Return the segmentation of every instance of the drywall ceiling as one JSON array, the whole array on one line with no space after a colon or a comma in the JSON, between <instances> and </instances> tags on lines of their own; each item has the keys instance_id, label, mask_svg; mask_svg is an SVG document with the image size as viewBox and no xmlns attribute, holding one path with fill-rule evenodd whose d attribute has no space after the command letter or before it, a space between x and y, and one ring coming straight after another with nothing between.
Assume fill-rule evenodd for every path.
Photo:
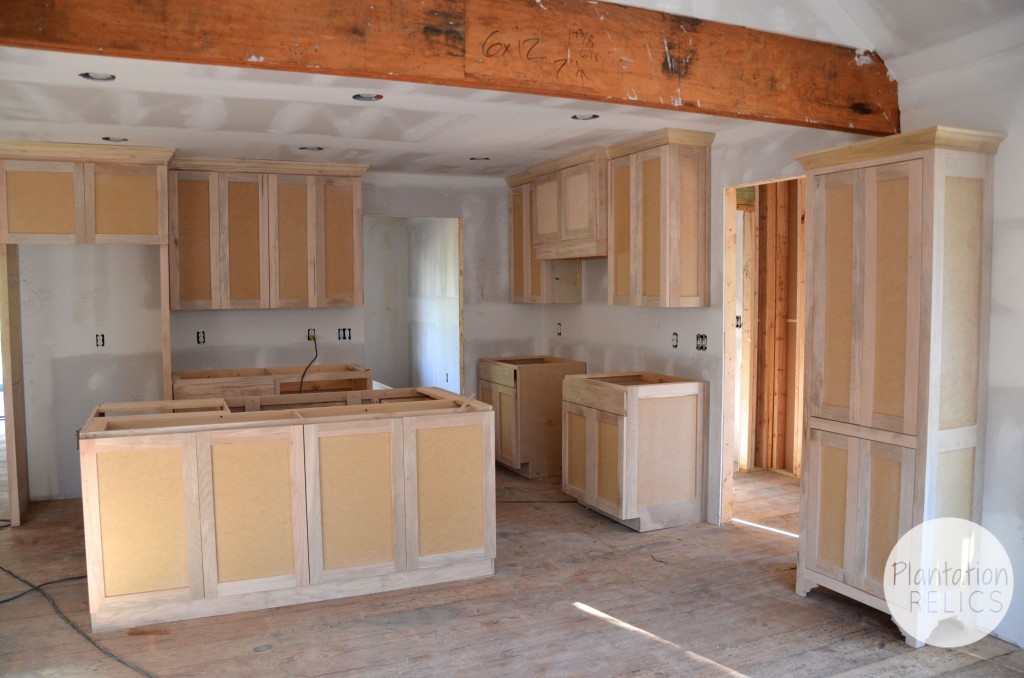
<instances>
[{"instance_id":1,"label":"drywall ceiling","mask_svg":"<svg viewBox=\"0 0 1024 678\"><path fill-rule=\"evenodd\" d=\"M528 165L590 144L604 144L668 126L720 133L738 126L762 124L674 111L488 91L242 68L228 68L5 48L0 48L0 139L101 143L104 136L128 138L128 144L172 147L185 156L365 163L375 170L444 174L506 176ZM1022 14L1021 0L810 0L623 0L619 3L878 51L887 61ZM116 73L116 81L96 84L77 77L84 70ZM380 101L361 103L351 97L360 92L384 94ZM572 120L575 113L597 113L600 118L589 121ZM321 152L299 151L300 146L321 146Z\"/></svg>"}]
</instances>

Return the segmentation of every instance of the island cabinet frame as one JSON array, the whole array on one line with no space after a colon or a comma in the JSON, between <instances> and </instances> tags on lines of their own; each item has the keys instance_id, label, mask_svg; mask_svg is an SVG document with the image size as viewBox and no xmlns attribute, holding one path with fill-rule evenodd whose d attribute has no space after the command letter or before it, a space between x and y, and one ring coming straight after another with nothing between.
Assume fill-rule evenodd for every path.
<instances>
[{"instance_id":1,"label":"island cabinet frame","mask_svg":"<svg viewBox=\"0 0 1024 678\"><path fill-rule=\"evenodd\" d=\"M250 308L307 308L363 305L361 227L362 216L361 177L368 166L356 165L190 158L174 158L169 179L171 243L170 252L170 286L172 310Z\"/></svg>"},{"instance_id":2,"label":"island cabinet frame","mask_svg":"<svg viewBox=\"0 0 1024 678\"><path fill-rule=\"evenodd\" d=\"M101 405L82 429L81 455L86 554L92 629L98 631L324 600L494 574L495 545L493 413L487 404L437 389L420 388L319 395L320 401L303 408L307 395L293 396L296 408L232 413L221 399Z\"/></svg>"},{"instance_id":3,"label":"island cabinet frame","mask_svg":"<svg viewBox=\"0 0 1024 678\"><path fill-rule=\"evenodd\" d=\"M105 145L0 141L0 243L19 244L131 244L166 245L168 236L168 163L174 151L168 148L126 147L111 148Z\"/></svg>"},{"instance_id":4,"label":"island cabinet frame","mask_svg":"<svg viewBox=\"0 0 1024 678\"><path fill-rule=\"evenodd\" d=\"M480 359L477 366L479 399L494 406L496 435L495 454L498 463L528 478L554 477L562 474L561 429L561 401L562 383L565 375L586 373L586 362L552 356L536 355Z\"/></svg>"},{"instance_id":5,"label":"island cabinet frame","mask_svg":"<svg viewBox=\"0 0 1024 678\"><path fill-rule=\"evenodd\" d=\"M568 375L563 381L562 426L562 489L581 503L633 529L641 532L704 521L705 473L707 450L707 383L672 376L641 372Z\"/></svg>"},{"instance_id":6,"label":"island cabinet frame","mask_svg":"<svg viewBox=\"0 0 1024 678\"><path fill-rule=\"evenodd\" d=\"M364 367L347 363L314 365L308 368L304 365L221 369L177 372L172 373L173 398L177 399L224 398L231 408L254 409L248 400L253 397L297 394L301 385L304 393L321 392L372 390L373 384L372 372Z\"/></svg>"},{"instance_id":7,"label":"island cabinet frame","mask_svg":"<svg viewBox=\"0 0 1024 678\"><path fill-rule=\"evenodd\" d=\"M664 307L704 307L710 304L709 228L710 154L714 134L675 129L664 129L609 147L608 232L608 305Z\"/></svg>"},{"instance_id":8,"label":"island cabinet frame","mask_svg":"<svg viewBox=\"0 0 1024 678\"><path fill-rule=\"evenodd\" d=\"M989 133L938 127L798 157L808 171L806 348L804 441L806 453L801 485L801 530L796 589L803 596L819 584L878 609L889 610L881 585L886 558L901 536L921 522L945 516L981 521L989 313L994 155L1003 137ZM907 637L908 644L919 645L926 640Z\"/></svg>"}]
</instances>

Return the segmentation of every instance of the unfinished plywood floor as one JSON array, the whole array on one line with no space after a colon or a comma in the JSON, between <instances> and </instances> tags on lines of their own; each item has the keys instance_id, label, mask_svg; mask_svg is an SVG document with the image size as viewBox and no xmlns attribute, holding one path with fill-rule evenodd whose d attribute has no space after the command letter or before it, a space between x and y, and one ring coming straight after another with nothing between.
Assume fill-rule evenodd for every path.
<instances>
[{"instance_id":1,"label":"unfinished plywood floor","mask_svg":"<svg viewBox=\"0 0 1024 678\"><path fill-rule=\"evenodd\" d=\"M638 534L572 502L558 490L557 480L529 481L498 470L498 557L495 577L363 597L94 635L106 648L153 675L308 676L346 675L393 676L659 675L718 676L934 675L944 673L973 676L1019 675L1024 666L1024 651L990 638L962 650L909 649L885 615L834 594L817 590L805 599L794 595L795 539L744 526L714 527L706 524ZM39 594L31 593L0 607L0 674L132 675L131 671L100 653L59 620ZM84 572L80 503L73 500L34 504L24 527L0 530L0 563L37 584ZM88 628L86 586L82 580L47 587L59 606L77 623ZM0 600L24 589L23 585L0 572Z\"/></svg>"}]
</instances>

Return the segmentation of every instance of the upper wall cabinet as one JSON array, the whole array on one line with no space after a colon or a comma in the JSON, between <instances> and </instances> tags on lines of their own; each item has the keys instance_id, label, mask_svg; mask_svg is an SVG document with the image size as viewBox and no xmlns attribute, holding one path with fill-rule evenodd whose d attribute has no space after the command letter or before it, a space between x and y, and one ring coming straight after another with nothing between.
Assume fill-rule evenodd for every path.
<instances>
[{"instance_id":1,"label":"upper wall cabinet","mask_svg":"<svg viewBox=\"0 0 1024 678\"><path fill-rule=\"evenodd\" d=\"M510 186L509 216L510 232L510 300L517 303L580 303L582 298L581 289L581 268L579 259L543 260L537 258L532 236L534 183Z\"/></svg>"},{"instance_id":2,"label":"upper wall cabinet","mask_svg":"<svg viewBox=\"0 0 1024 678\"><path fill-rule=\"evenodd\" d=\"M367 166L277 162L176 159L170 177L172 246L171 251L171 305L172 309L291 308L362 305L361 227L361 177Z\"/></svg>"},{"instance_id":3,"label":"upper wall cabinet","mask_svg":"<svg viewBox=\"0 0 1024 678\"><path fill-rule=\"evenodd\" d=\"M715 135L668 128L609 147L608 250L609 304L618 305L665 307L700 307L709 305L709 221L708 216L710 147Z\"/></svg>"},{"instance_id":4,"label":"upper wall cabinet","mask_svg":"<svg viewBox=\"0 0 1024 678\"><path fill-rule=\"evenodd\" d=\"M167 243L167 166L174 149L26 142L0 142L0 240L5 243L161 244Z\"/></svg>"},{"instance_id":5,"label":"upper wall cabinet","mask_svg":"<svg viewBox=\"0 0 1024 678\"><path fill-rule=\"evenodd\" d=\"M525 172L507 179L510 188L529 185L532 191L529 214L530 232L535 257L540 260L555 259L572 259L607 256L607 216L606 212L607 156L603 147L595 147L533 166Z\"/></svg>"}]
</instances>

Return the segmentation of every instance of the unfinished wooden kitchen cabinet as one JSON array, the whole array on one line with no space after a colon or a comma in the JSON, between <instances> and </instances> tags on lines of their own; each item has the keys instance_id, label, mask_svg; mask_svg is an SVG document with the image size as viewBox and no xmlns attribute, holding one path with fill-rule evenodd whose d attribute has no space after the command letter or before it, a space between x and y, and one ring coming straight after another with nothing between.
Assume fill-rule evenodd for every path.
<instances>
[{"instance_id":1,"label":"unfinished wooden kitchen cabinet","mask_svg":"<svg viewBox=\"0 0 1024 678\"><path fill-rule=\"evenodd\" d=\"M888 553L907 529L935 517L957 517L980 522L991 246L993 158L1002 136L940 127L798 157L808 171L808 291L805 446L809 454L804 463L797 593L822 585L882 610L887 609L880 578Z\"/></svg>"},{"instance_id":2,"label":"unfinished wooden kitchen cabinet","mask_svg":"<svg viewBox=\"0 0 1024 678\"><path fill-rule=\"evenodd\" d=\"M608 301L614 305L669 307L700 307L709 305L709 161L713 134L674 129L665 129L609 147L608 248Z\"/></svg>"},{"instance_id":3,"label":"unfinished wooden kitchen cabinet","mask_svg":"<svg viewBox=\"0 0 1024 678\"><path fill-rule=\"evenodd\" d=\"M162 244L167 243L167 168L173 149L31 142L0 142L0 241L15 244Z\"/></svg>"},{"instance_id":4,"label":"unfinished wooden kitchen cabinet","mask_svg":"<svg viewBox=\"0 0 1024 678\"><path fill-rule=\"evenodd\" d=\"M572 375L564 377L562 396L562 489L583 504L637 531L647 531L702 521L704 516L706 437L707 382L645 372Z\"/></svg>"},{"instance_id":5,"label":"unfinished wooden kitchen cabinet","mask_svg":"<svg viewBox=\"0 0 1024 678\"><path fill-rule=\"evenodd\" d=\"M532 244L536 258L543 260L556 259L574 259L607 256L607 185L607 156L604 147L594 147L542 163L506 180L510 188L530 184L532 192L528 207Z\"/></svg>"},{"instance_id":6,"label":"unfinished wooden kitchen cabinet","mask_svg":"<svg viewBox=\"0 0 1024 678\"><path fill-rule=\"evenodd\" d=\"M532 210L534 186L530 183L510 185L509 243L510 251L510 301L517 303L580 303L582 298L581 268L580 259L542 260L537 258L533 240L532 225Z\"/></svg>"},{"instance_id":7,"label":"unfinished wooden kitchen cabinet","mask_svg":"<svg viewBox=\"0 0 1024 678\"><path fill-rule=\"evenodd\" d=\"M326 306L357 306L362 304L361 233L361 181L365 166L261 161L234 161L178 158L172 164L171 180L173 245L171 253L171 296L173 309L216 308L308 308Z\"/></svg>"},{"instance_id":8,"label":"unfinished wooden kitchen cabinet","mask_svg":"<svg viewBox=\"0 0 1024 678\"><path fill-rule=\"evenodd\" d=\"M99 405L80 432L87 572L93 631L97 631L339 598L493 574L495 552L494 420L490 405L438 389L424 388L273 396L260 411L231 412L222 398Z\"/></svg>"},{"instance_id":9,"label":"unfinished wooden kitchen cabinet","mask_svg":"<svg viewBox=\"0 0 1024 678\"><path fill-rule=\"evenodd\" d=\"M493 405L495 413L495 457L498 462L523 476L530 478L559 476L562 472L561 433L561 396L563 379L566 375L586 373L586 363L552 356L518 356L512 357L479 359L477 367L479 399Z\"/></svg>"}]
</instances>

